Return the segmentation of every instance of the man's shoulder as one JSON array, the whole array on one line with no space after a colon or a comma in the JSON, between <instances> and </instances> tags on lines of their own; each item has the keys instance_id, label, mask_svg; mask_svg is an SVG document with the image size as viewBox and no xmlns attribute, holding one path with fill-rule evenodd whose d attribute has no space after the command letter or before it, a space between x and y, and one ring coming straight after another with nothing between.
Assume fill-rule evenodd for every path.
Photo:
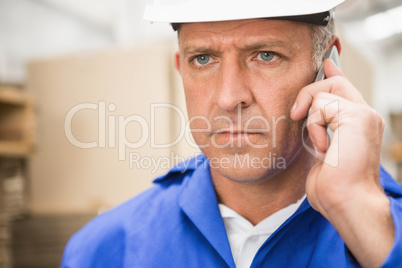
<instances>
[{"instance_id":1,"label":"man's shoulder","mask_svg":"<svg viewBox=\"0 0 402 268\"><path fill-rule=\"evenodd\" d=\"M141 223L145 222L141 219L148 216L146 213L141 212L141 210L150 210L148 201L157 202L153 197L160 198L159 192L163 194L158 186L154 186L135 197L97 216L89 222L71 237L64 251L61 267L109 267L122 267L121 257L124 252L125 245L125 241L130 232L141 229ZM103 262L110 262L109 264Z\"/></svg>"},{"instance_id":2,"label":"man's shoulder","mask_svg":"<svg viewBox=\"0 0 402 268\"><path fill-rule=\"evenodd\" d=\"M197 166L194 159L186 163L182 163L174 167L166 174L154 180L154 185L150 188L136 196L96 217L88 223L71 238L66 248L64 256L64 261L73 259L80 256L100 256L104 257L110 253L110 248L113 248L115 255L121 255L128 237L136 237L137 240L143 237L150 237L149 235L156 232L164 232L164 229L158 225L162 224L168 228L169 224L173 225L180 221L180 211L178 199L182 190L185 185L187 180L192 174ZM110 255L108 259L114 259ZM82 251L86 251L84 255Z\"/></svg>"},{"instance_id":3,"label":"man's shoulder","mask_svg":"<svg viewBox=\"0 0 402 268\"><path fill-rule=\"evenodd\" d=\"M78 232L78 234L82 233L95 232L102 230L103 233L109 230L113 230L113 227L119 227L123 228L128 227L125 225L134 226L143 223L146 218L150 218L163 216L163 214L154 215L152 211L157 211L157 207L171 208L177 206L177 199L182 189L186 177L191 176L193 170L186 170L182 172L174 172L170 171L166 174L156 179L151 187L143 192L135 196L113 208L99 215L92 220Z\"/></svg>"}]
</instances>

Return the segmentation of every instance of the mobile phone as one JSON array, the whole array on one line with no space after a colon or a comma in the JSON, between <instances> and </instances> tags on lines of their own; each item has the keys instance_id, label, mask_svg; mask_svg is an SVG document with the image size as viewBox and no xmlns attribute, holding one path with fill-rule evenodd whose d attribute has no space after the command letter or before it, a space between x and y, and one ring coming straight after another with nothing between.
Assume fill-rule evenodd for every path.
<instances>
[{"instance_id":1,"label":"mobile phone","mask_svg":"<svg viewBox=\"0 0 402 268\"><path fill-rule=\"evenodd\" d=\"M315 82L320 81L326 79L326 78L323 65L324 61L329 58L332 59L339 69L340 68L341 68L339 55L338 50L336 46L333 46L325 53L324 57L323 62L320 67L317 73L316 77ZM329 137L329 140L331 140L333 133L331 129L327 126L327 133ZM310 107L308 112L308 116L309 116L311 111L311 107Z\"/></svg>"},{"instance_id":2,"label":"mobile phone","mask_svg":"<svg viewBox=\"0 0 402 268\"><path fill-rule=\"evenodd\" d=\"M331 58L337 66L339 68L341 68L339 56L339 54L336 46L332 46L325 54L323 61L324 62L326 59ZM320 81L326 79L326 77L324 71L323 64L324 63L322 63L317 73L317 75L315 81L315 82Z\"/></svg>"}]
</instances>

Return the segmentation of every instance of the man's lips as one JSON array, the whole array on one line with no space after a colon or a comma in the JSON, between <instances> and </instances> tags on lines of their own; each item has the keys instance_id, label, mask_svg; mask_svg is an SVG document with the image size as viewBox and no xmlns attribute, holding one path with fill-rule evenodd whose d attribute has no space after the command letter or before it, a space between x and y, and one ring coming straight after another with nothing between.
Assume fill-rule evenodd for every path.
<instances>
[{"instance_id":1,"label":"man's lips","mask_svg":"<svg viewBox=\"0 0 402 268\"><path fill-rule=\"evenodd\" d=\"M251 138L262 134L261 132L236 130L218 130L220 131L216 131L212 134L212 138L219 143L226 143L227 141L234 140L245 139L247 140Z\"/></svg>"},{"instance_id":2,"label":"man's lips","mask_svg":"<svg viewBox=\"0 0 402 268\"><path fill-rule=\"evenodd\" d=\"M214 132L211 136L212 145L230 147L230 148L234 147L238 148L248 146L255 144L259 144L260 137L258 138L262 133L257 132L253 131L254 132L239 130L219 130Z\"/></svg>"},{"instance_id":3,"label":"man's lips","mask_svg":"<svg viewBox=\"0 0 402 268\"><path fill-rule=\"evenodd\" d=\"M216 135L220 134L231 135L239 135L258 134L262 134L263 132L262 130L261 132L255 131L251 131L237 130L225 129L222 129L215 131L211 134Z\"/></svg>"}]
</instances>

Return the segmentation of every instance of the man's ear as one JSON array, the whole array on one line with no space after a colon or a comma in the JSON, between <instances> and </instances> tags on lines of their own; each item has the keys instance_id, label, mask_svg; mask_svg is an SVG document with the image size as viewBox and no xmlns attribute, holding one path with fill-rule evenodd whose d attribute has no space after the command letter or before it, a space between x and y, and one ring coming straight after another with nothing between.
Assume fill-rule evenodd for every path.
<instances>
[{"instance_id":1,"label":"man's ear","mask_svg":"<svg viewBox=\"0 0 402 268\"><path fill-rule=\"evenodd\" d=\"M340 41L339 37L335 35L334 35L331 40L328 44L326 48L326 51L331 47L334 45L336 46L339 54L340 55L342 47Z\"/></svg>"},{"instance_id":2,"label":"man's ear","mask_svg":"<svg viewBox=\"0 0 402 268\"><path fill-rule=\"evenodd\" d=\"M180 56L179 52L176 52L175 57L175 67L177 71L181 74L180 61Z\"/></svg>"}]
</instances>

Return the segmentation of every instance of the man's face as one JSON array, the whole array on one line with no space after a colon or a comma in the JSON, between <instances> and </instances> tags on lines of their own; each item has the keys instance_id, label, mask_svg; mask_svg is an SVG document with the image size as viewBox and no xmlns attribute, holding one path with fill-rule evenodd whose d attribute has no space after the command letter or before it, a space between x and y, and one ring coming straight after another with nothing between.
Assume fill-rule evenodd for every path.
<instances>
[{"instance_id":1,"label":"man's face","mask_svg":"<svg viewBox=\"0 0 402 268\"><path fill-rule=\"evenodd\" d=\"M183 24L180 29L179 40L180 50L176 58L176 65L182 76L185 92L188 112L194 139L205 155L209 158L212 171L230 179L243 183L255 183L267 180L287 168L298 155L302 147L301 126L303 122L296 122L290 119L290 111L300 89L313 82L315 74L312 58L312 40L310 28L307 24L287 21L258 19L252 20Z\"/></svg>"}]
</instances>

